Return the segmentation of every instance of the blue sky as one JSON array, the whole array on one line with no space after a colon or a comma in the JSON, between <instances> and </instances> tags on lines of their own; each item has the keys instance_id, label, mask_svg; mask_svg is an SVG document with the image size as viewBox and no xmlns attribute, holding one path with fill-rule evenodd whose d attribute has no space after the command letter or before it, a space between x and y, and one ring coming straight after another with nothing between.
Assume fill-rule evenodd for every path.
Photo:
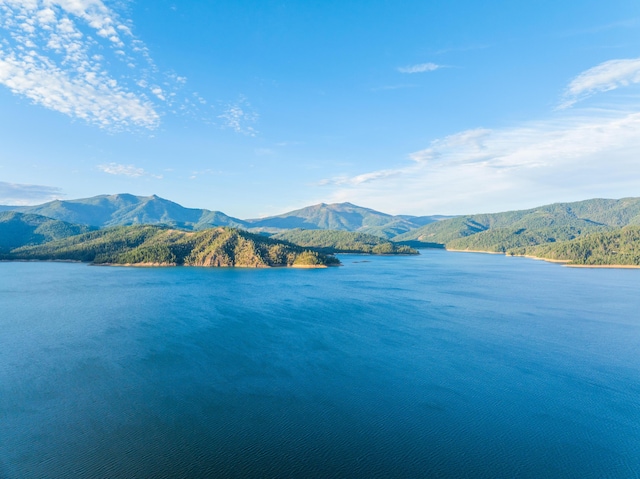
<instances>
[{"instance_id":1,"label":"blue sky","mask_svg":"<svg viewBox=\"0 0 640 479\"><path fill-rule=\"evenodd\" d=\"M450 214L490 212L598 197L640 196L640 1L525 2L491 1L422 2L414 1L256 1L0 0L0 204L36 204L56 198L69 199L124 192L142 195L158 194L187 206L214 209L243 218L275 214L314 203L346 201L395 214Z\"/></svg>"}]
</instances>

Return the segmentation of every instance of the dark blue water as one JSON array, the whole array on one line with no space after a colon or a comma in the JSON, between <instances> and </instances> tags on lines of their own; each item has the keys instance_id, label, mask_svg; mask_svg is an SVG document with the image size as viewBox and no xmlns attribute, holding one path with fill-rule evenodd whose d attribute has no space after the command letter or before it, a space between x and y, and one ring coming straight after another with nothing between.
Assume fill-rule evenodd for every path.
<instances>
[{"instance_id":1,"label":"dark blue water","mask_svg":"<svg viewBox=\"0 0 640 479\"><path fill-rule=\"evenodd\" d=\"M384 257L342 256L344 267L324 270L245 270L190 268L119 268L53 263L0 263L0 478L259 477L399 477L567 477L571 478L640 477L640 270L572 269L521 258L426 251L419 257Z\"/></svg>"}]
</instances>

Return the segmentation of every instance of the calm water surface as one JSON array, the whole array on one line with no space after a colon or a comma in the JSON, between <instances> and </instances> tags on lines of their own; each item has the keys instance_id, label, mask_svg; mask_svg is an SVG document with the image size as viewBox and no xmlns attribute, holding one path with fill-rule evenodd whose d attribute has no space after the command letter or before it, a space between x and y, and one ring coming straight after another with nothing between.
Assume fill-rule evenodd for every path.
<instances>
[{"instance_id":1,"label":"calm water surface","mask_svg":"<svg viewBox=\"0 0 640 479\"><path fill-rule=\"evenodd\" d=\"M387 257L341 256L344 267L325 270L232 270L197 268L135 269L52 263L0 263L0 478L261 477L399 477L515 477L640 478L640 270L571 269L521 258L426 251L419 257Z\"/></svg>"}]
</instances>

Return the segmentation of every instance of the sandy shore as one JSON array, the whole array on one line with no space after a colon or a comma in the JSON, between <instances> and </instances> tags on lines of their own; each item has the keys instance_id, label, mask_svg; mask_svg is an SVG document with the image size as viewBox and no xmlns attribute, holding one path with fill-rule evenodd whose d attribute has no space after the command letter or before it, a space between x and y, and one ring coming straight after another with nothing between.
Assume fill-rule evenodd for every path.
<instances>
[{"instance_id":1,"label":"sandy shore","mask_svg":"<svg viewBox=\"0 0 640 479\"><path fill-rule=\"evenodd\" d=\"M519 257L523 257L536 260L548 262L553 263L565 264L570 263L570 260L551 259L547 258L538 257L530 255L513 255L511 256Z\"/></svg>"},{"instance_id":2,"label":"sandy shore","mask_svg":"<svg viewBox=\"0 0 640 479\"><path fill-rule=\"evenodd\" d=\"M640 269L640 265L593 265L571 264L564 265L573 268L583 268L604 269Z\"/></svg>"},{"instance_id":3,"label":"sandy shore","mask_svg":"<svg viewBox=\"0 0 640 479\"><path fill-rule=\"evenodd\" d=\"M150 262L148 263L126 263L122 264L116 263L98 263L100 264L91 263L89 264L96 266L105 266L128 267L174 267L178 265L174 263L154 263Z\"/></svg>"},{"instance_id":4,"label":"sandy shore","mask_svg":"<svg viewBox=\"0 0 640 479\"><path fill-rule=\"evenodd\" d=\"M178 265L174 263L123 263L125 264L117 263L103 263L97 264L89 263L90 265L99 266L130 267L152 268L155 267L191 267L214 268L230 268L253 269L284 268L309 269L321 269L328 268L328 265L294 265L286 266L288 265L270 266L265 265L255 266L240 265L230 266L220 266L198 265Z\"/></svg>"},{"instance_id":5,"label":"sandy shore","mask_svg":"<svg viewBox=\"0 0 640 479\"><path fill-rule=\"evenodd\" d=\"M501 252L485 251L480 250L460 249L454 249L444 248L447 250L445 251L454 252L476 253L488 254L503 255L506 254Z\"/></svg>"},{"instance_id":6,"label":"sandy shore","mask_svg":"<svg viewBox=\"0 0 640 479\"><path fill-rule=\"evenodd\" d=\"M42 262L65 263L84 263L81 261L77 260L73 260L51 259L47 260L33 259L2 259L4 260L0 260L0 262Z\"/></svg>"},{"instance_id":7,"label":"sandy shore","mask_svg":"<svg viewBox=\"0 0 640 479\"><path fill-rule=\"evenodd\" d=\"M566 267L575 268L609 269L640 269L640 265L594 265L570 264L572 260L564 260L544 258L530 255L508 255L505 253L494 252L490 251L471 250L447 249L445 251L489 254L498 254L516 257L520 257L552 263L560 264Z\"/></svg>"}]
</instances>

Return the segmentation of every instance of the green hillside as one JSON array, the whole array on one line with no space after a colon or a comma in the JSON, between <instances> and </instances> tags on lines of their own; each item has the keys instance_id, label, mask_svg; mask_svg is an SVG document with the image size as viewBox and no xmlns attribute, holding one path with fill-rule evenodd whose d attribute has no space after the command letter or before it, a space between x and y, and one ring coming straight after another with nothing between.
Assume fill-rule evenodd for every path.
<instances>
[{"instance_id":1,"label":"green hillside","mask_svg":"<svg viewBox=\"0 0 640 479\"><path fill-rule=\"evenodd\" d=\"M245 225L242 221L228 216L220 212L203 209L186 208L178 204L154 195L148 197L136 196L128 194L119 194L115 195L103 195L90 198L74 200L58 200L35 206L21 207L8 207L20 212L36 214L72 223L103 227L122 225L145 224L164 224L185 229L195 230L209 228L213 226L226 226L239 227Z\"/></svg>"},{"instance_id":2,"label":"green hillside","mask_svg":"<svg viewBox=\"0 0 640 479\"><path fill-rule=\"evenodd\" d=\"M429 224L393 238L396 242L415 241L445 244L458 249L481 249L485 247L498 251L520 243L527 244L526 235L530 235L534 243L541 241L545 235L552 239L570 239L571 235L600 231L607 227L618 227L630 224L640 224L640 198L626 198L618 200L595 199L571 203L559 203L526 210L512 211L500 213L462 216ZM482 233L489 231L493 233Z\"/></svg>"},{"instance_id":3,"label":"green hillside","mask_svg":"<svg viewBox=\"0 0 640 479\"><path fill-rule=\"evenodd\" d=\"M609 231L588 234L572 240L542 245L519 252L550 260L567 261L571 264L580 265L627 265L640 266L640 226L633 225Z\"/></svg>"},{"instance_id":4,"label":"green hillside","mask_svg":"<svg viewBox=\"0 0 640 479\"><path fill-rule=\"evenodd\" d=\"M436 221L439 217L432 219L428 217L417 217L416 223L411 221L412 216L394 216L348 203L327 204L323 203L289 212L281 215L258 219L245 220L246 227L254 230L275 233L284 230L298 229L313 230L331 230L356 231L386 238L391 238L417 228L426 223Z\"/></svg>"},{"instance_id":5,"label":"green hillside","mask_svg":"<svg viewBox=\"0 0 640 479\"><path fill-rule=\"evenodd\" d=\"M553 242L570 240L587 233L607 230L610 227L587 224L580 226L573 225L551 226L539 228L534 227L530 228L511 227L505 228L494 228L469 236L450 241L446 245L447 249L456 250L470 250L494 252L506 252L517 248L528 247Z\"/></svg>"},{"instance_id":6,"label":"green hillside","mask_svg":"<svg viewBox=\"0 0 640 479\"><path fill-rule=\"evenodd\" d=\"M143 224L162 224L182 229L195 230L207 229L216 226L227 226L241 228L255 232L265 232L274 233L295 228L312 229L326 229L363 232L386 238L391 238L443 218L439 216L395 216L347 203L315 205L275 216L265 218L244 220L231 217L221 212L204 209L186 208L178 204L154 195L147 197L124 194L116 194L73 200L58 200L35 206L0 206L0 211L8 210L41 215L67 222L102 227Z\"/></svg>"},{"instance_id":7,"label":"green hillside","mask_svg":"<svg viewBox=\"0 0 640 479\"><path fill-rule=\"evenodd\" d=\"M21 213L10 211L0 212L0 253L5 253L15 248L26 245L36 245L52 241L87 232L92 229L88 226L72 224L38 215Z\"/></svg>"},{"instance_id":8,"label":"green hillside","mask_svg":"<svg viewBox=\"0 0 640 479\"><path fill-rule=\"evenodd\" d=\"M355 232L332 230L309 230L295 229L276 234L271 238L283 241L287 241L294 244L317 251L325 253L356 253L379 254L420 254L417 250L406 246L394 244L377 236Z\"/></svg>"},{"instance_id":9,"label":"green hillside","mask_svg":"<svg viewBox=\"0 0 640 479\"><path fill-rule=\"evenodd\" d=\"M296 267L325 266L339 264L338 259L292 245L280 242L231 228L216 228L195 232L174 229L167 227L145 225L147 226L124 226L95 231L36 246L28 246L15 249L8 254L2 255L3 259L69 260L106 264L142 264L236 267L253 267L292 266Z\"/></svg>"}]
</instances>

